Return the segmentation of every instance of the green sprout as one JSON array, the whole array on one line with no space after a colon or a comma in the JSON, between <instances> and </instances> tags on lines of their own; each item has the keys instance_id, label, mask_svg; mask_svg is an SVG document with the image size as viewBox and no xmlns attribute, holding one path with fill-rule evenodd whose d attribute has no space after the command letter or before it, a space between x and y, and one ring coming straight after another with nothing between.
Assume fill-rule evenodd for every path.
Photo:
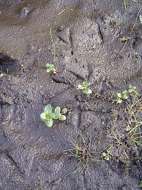
<instances>
[{"instance_id":1,"label":"green sprout","mask_svg":"<svg viewBox=\"0 0 142 190\"><path fill-rule=\"evenodd\" d=\"M139 92L138 92L136 87L131 85L129 85L128 91L130 95L134 97L138 97L139 96Z\"/></svg>"},{"instance_id":2,"label":"green sprout","mask_svg":"<svg viewBox=\"0 0 142 190\"><path fill-rule=\"evenodd\" d=\"M89 159L91 159L91 153L89 153L89 151L87 147L82 147L77 144L76 143L75 148L73 153L75 157L76 158L81 161L84 162L88 162Z\"/></svg>"},{"instance_id":3,"label":"green sprout","mask_svg":"<svg viewBox=\"0 0 142 190\"><path fill-rule=\"evenodd\" d=\"M116 101L118 104L122 104L121 103L129 98L129 94L127 90L125 90L116 94Z\"/></svg>"},{"instance_id":4,"label":"green sprout","mask_svg":"<svg viewBox=\"0 0 142 190\"><path fill-rule=\"evenodd\" d=\"M54 64L46 64L47 72L48 73L53 74L51 73L55 74L56 73L56 69Z\"/></svg>"},{"instance_id":5,"label":"green sprout","mask_svg":"<svg viewBox=\"0 0 142 190\"><path fill-rule=\"evenodd\" d=\"M78 89L82 91L82 93L88 96L88 95L92 94L92 90L90 89L90 85L88 81L83 81L81 85L80 83L77 88Z\"/></svg>"},{"instance_id":6,"label":"green sprout","mask_svg":"<svg viewBox=\"0 0 142 190\"><path fill-rule=\"evenodd\" d=\"M81 146L80 148L77 144L75 147L75 157L80 158L81 158L83 152L81 148Z\"/></svg>"},{"instance_id":7,"label":"green sprout","mask_svg":"<svg viewBox=\"0 0 142 190\"><path fill-rule=\"evenodd\" d=\"M119 104L120 104L127 100L131 97L134 98L139 96L139 94L136 87L131 85L129 85L128 90L125 90L116 94L116 103Z\"/></svg>"},{"instance_id":8,"label":"green sprout","mask_svg":"<svg viewBox=\"0 0 142 190\"><path fill-rule=\"evenodd\" d=\"M41 120L46 124L46 126L50 128L53 127L54 120L66 121L64 120L66 120L66 116L62 114L61 110L62 109L58 106L54 108L53 109L52 105L49 104L45 106L44 110L40 115Z\"/></svg>"},{"instance_id":9,"label":"green sprout","mask_svg":"<svg viewBox=\"0 0 142 190\"><path fill-rule=\"evenodd\" d=\"M107 147L107 150L103 152L101 156L103 160L105 160L109 161L111 159L112 155L111 156L112 152L112 147L111 145L108 149Z\"/></svg>"}]
</instances>

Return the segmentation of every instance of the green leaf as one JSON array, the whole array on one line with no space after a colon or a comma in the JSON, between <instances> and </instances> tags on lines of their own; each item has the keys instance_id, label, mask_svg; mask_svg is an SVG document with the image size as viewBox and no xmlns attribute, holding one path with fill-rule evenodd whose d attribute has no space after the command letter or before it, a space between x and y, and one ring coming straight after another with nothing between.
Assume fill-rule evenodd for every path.
<instances>
[{"instance_id":1,"label":"green leaf","mask_svg":"<svg viewBox=\"0 0 142 190\"><path fill-rule=\"evenodd\" d=\"M80 83L77 88L81 90L83 89L83 87Z\"/></svg>"},{"instance_id":2,"label":"green leaf","mask_svg":"<svg viewBox=\"0 0 142 190\"><path fill-rule=\"evenodd\" d=\"M123 102L122 99L117 99L117 103L120 104Z\"/></svg>"},{"instance_id":3,"label":"green leaf","mask_svg":"<svg viewBox=\"0 0 142 190\"><path fill-rule=\"evenodd\" d=\"M65 114L69 111L68 110L67 108L63 108L62 111L63 114Z\"/></svg>"},{"instance_id":4,"label":"green leaf","mask_svg":"<svg viewBox=\"0 0 142 190\"><path fill-rule=\"evenodd\" d=\"M55 108L55 114L60 115L61 109L59 106Z\"/></svg>"},{"instance_id":5,"label":"green leaf","mask_svg":"<svg viewBox=\"0 0 142 190\"><path fill-rule=\"evenodd\" d=\"M126 91L125 89L122 93L122 98L123 100L127 100L129 97L127 89Z\"/></svg>"},{"instance_id":6,"label":"green leaf","mask_svg":"<svg viewBox=\"0 0 142 190\"><path fill-rule=\"evenodd\" d=\"M122 98L122 94L121 93L117 93L117 97Z\"/></svg>"},{"instance_id":7,"label":"green leaf","mask_svg":"<svg viewBox=\"0 0 142 190\"><path fill-rule=\"evenodd\" d=\"M64 121L66 120L66 116L62 115L61 115L59 119L59 120Z\"/></svg>"},{"instance_id":8,"label":"green leaf","mask_svg":"<svg viewBox=\"0 0 142 190\"><path fill-rule=\"evenodd\" d=\"M43 121L46 120L46 113L44 112L40 114L40 117Z\"/></svg>"},{"instance_id":9,"label":"green leaf","mask_svg":"<svg viewBox=\"0 0 142 190\"><path fill-rule=\"evenodd\" d=\"M92 90L90 89L88 89L88 95L92 94Z\"/></svg>"},{"instance_id":10,"label":"green leaf","mask_svg":"<svg viewBox=\"0 0 142 190\"><path fill-rule=\"evenodd\" d=\"M53 120L51 119L46 122L47 127L51 128L53 125Z\"/></svg>"},{"instance_id":11,"label":"green leaf","mask_svg":"<svg viewBox=\"0 0 142 190\"><path fill-rule=\"evenodd\" d=\"M126 91L125 89L122 93L123 95L127 95L128 93L127 89Z\"/></svg>"},{"instance_id":12,"label":"green leaf","mask_svg":"<svg viewBox=\"0 0 142 190\"><path fill-rule=\"evenodd\" d=\"M59 119L59 118L61 114L60 111L61 113L61 108L60 107L56 107L54 113L54 119Z\"/></svg>"},{"instance_id":13,"label":"green leaf","mask_svg":"<svg viewBox=\"0 0 142 190\"><path fill-rule=\"evenodd\" d=\"M47 72L50 73L56 73L56 70L54 65L52 64L46 64Z\"/></svg>"},{"instance_id":14,"label":"green leaf","mask_svg":"<svg viewBox=\"0 0 142 190\"><path fill-rule=\"evenodd\" d=\"M130 97L126 94L124 94L123 97L124 100L126 100Z\"/></svg>"},{"instance_id":15,"label":"green leaf","mask_svg":"<svg viewBox=\"0 0 142 190\"><path fill-rule=\"evenodd\" d=\"M53 108L51 108L53 107L49 104L45 106L44 111L45 112L52 113Z\"/></svg>"}]
</instances>

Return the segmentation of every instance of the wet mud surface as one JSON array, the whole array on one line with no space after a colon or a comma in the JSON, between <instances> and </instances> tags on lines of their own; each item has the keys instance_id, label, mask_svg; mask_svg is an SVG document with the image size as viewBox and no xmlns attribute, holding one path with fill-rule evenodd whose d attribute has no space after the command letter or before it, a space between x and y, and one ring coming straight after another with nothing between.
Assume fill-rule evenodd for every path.
<instances>
[{"instance_id":1,"label":"wet mud surface","mask_svg":"<svg viewBox=\"0 0 142 190\"><path fill-rule=\"evenodd\" d=\"M0 115L0 190L118 190L139 190L139 183L142 178L142 160L141 162L142 151L141 146L132 145L126 138L124 129L127 125L128 115L124 113L126 109L125 105L120 106L113 103L113 99L112 95L118 91L127 88L129 84L135 85L141 93L142 89L142 24L140 23L139 16L142 12L142 5L141 1L134 1L130 0L126 9L122 0L42 0L38 1L22 0L0 0ZM44 123L40 120L40 115L45 105L50 103L55 106L66 107L69 109L66 122L56 122L53 128L47 128ZM75 87L84 80L88 80L91 84L93 92L92 97L84 97ZM57 74L49 76L44 67L48 63L53 63L57 68ZM109 146L112 149L110 154L111 158L107 160L102 159L102 153L108 149ZM82 147L81 157L84 154L83 160L77 157L74 152L77 145ZM122 144L117 142L116 134L122 139ZM138 106L141 107L142 103L141 101Z\"/></svg>"}]
</instances>

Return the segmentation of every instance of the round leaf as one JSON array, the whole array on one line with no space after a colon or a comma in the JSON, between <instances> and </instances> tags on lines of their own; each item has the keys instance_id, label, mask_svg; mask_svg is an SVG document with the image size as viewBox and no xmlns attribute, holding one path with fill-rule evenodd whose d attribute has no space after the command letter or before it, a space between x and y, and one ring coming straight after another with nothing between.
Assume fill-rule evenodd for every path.
<instances>
[{"instance_id":1,"label":"round leaf","mask_svg":"<svg viewBox=\"0 0 142 190\"><path fill-rule=\"evenodd\" d=\"M88 95L92 94L92 90L90 89L88 89Z\"/></svg>"},{"instance_id":2,"label":"round leaf","mask_svg":"<svg viewBox=\"0 0 142 190\"><path fill-rule=\"evenodd\" d=\"M59 120L64 121L66 120L66 116L62 115L61 115L59 119Z\"/></svg>"},{"instance_id":3,"label":"round leaf","mask_svg":"<svg viewBox=\"0 0 142 190\"><path fill-rule=\"evenodd\" d=\"M122 94L121 93L117 93L117 97L122 98Z\"/></svg>"},{"instance_id":4,"label":"round leaf","mask_svg":"<svg viewBox=\"0 0 142 190\"><path fill-rule=\"evenodd\" d=\"M46 120L46 113L44 112L40 114L40 118L43 120Z\"/></svg>"},{"instance_id":5,"label":"round leaf","mask_svg":"<svg viewBox=\"0 0 142 190\"><path fill-rule=\"evenodd\" d=\"M69 111L68 110L67 108L63 108L62 111L63 114L65 114Z\"/></svg>"},{"instance_id":6,"label":"round leaf","mask_svg":"<svg viewBox=\"0 0 142 190\"><path fill-rule=\"evenodd\" d=\"M51 128L53 125L53 120L51 118L50 120L46 122L47 127Z\"/></svg>"}]
</instances>

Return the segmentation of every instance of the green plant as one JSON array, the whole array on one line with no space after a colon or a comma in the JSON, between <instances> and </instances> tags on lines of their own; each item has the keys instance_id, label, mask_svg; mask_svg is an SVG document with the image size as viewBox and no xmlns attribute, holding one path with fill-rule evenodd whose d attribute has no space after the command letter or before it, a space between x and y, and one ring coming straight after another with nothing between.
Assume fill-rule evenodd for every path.
<instances>
[{"instance_id":1,"label":"green plant","mask_svg":"<svg viewBox=\"0 0 142 190\"><path fill-rule=\"evenodd\" d=\"M88 81L83 81L81 85L80 83L77 88L78 89L82 91L82 93L88 96L88 95L92 94L92 90L90 89L90 85Z\"/></svg>"},{"instance_id":2,"label":"green plant","mask_svg":"<svg viewBox=\"0 0 142 190\"><path fill-rule=\"evenodd\" d=\"M116 102L117 104L121 104L121 103L129 98L129 95L127 90L125 90L116 94Z\"/></svg>"},{"instance_id":3,"label":"green plant","mask_svg":"<svg viewBox=\"0 0 142 190\"><path fill-rule=\"evenodd\" d=\"M111 159L112 155L112 146L111 146L105 150L102 154L102 156L101 156L103 160L105 160L109 161Z\"/></svg>"},{"instance_id":4,"label":"green plant","mask_svg":"<svg viewBox=\"0 0 142 190\"><path fill-rule=\"evenodd\" d=\"M65 121L66 120L66 116L62 114L61 110L62 109L58 106L54 108L53 109L52 105L49 104L45 106L44 110L40 115L41 120L48 126L46 127L50 127L50 129L53 125L54 121L55 120Z\"/></svg>"},{"instance_id":5,"label":"green plant","mask_svg":"<svg viewBox=\"0 0 142 190\"><path fill-rule=\"evenodd\" d=\"M132 103L133 104L128 105L126 111L128 115L128 119L127 128L126 126L127 137L129 144L133 145L134 144L138 146L142 146L142 135L141 131L142 121L141 117L142 111L142 99L140 98L135 99Z\"/></svg>"},{"instance_id":6,"label":"green plant","mask_svg":"<svg viewBox=\"0 0 142 190\"><path fill-rule=\"evenodd\" d=\"M86 167L86 165L87 165L89 161L95 161L96 156L95 156L93 151L91 150L91 146L90 142L88 143L86 138L84 137L82 133L79 133L77 137L77 139L73 139L73 141L71 141L71 143L73 146L72 148L65 151L67 155L75 158Z\"/></svg>"},{"instance_id":7,"label":"green plant","mask_svg":"<svg viewBox=\"0 0 142 190\"><path fill-rule=\"evenodd\" d=\"M51 73L55 74L56 73L56 69L54 64L46 64L47 72L48 73L53 74Z\"/></svg>"},{"instance_id":8,"label":"green plant","mask_svg":"<svg viewBox=\"0 0 142 190\"><path fill-rule=\"evenodd\" d=\"M125 101L131 97L132 98L138 97L139 95L139 94L136 87L131 85L129 85L128 89L123 91L116 94L116 103L119 104L123 103Z\"/></svg>"},{"instance_id":9,"label":"green plant","mask_svg":"<svg viewBox=\"0 0 142 190\"><path fill-rule=\"evenodd\" d=\"M142 147L142 131L141 133L142 125L142 117L141 119L142 111L142 99L139 95L138 97L131 99L133 100L127 103L121 110L117 111L118 117L120 112L120 114L124 115L124 118L122 115L122 121L121 119L122 124L119 123L120 119L119 117L112 119L112 125L110 133L110 137L112 140L112 142L113 150L118 149L118 153L117 151L112 151L112 154L113 158L119 158L122 162L127 164L128 162L129 164L130 160L136 159L140 160L138 159L140 158L134 155L134 158L131 154L131 152L132 150L137 152L137 147L138 149ZM130 87L130 91L131 93L131 89Z\"/></svg>"},{"instance_id":10,"label":"green plant","mask_svg":"<svg viewBox=\"0 0 142 190\"><path fill-rule=\"evenodd\" d=\"M88 155L87 154L87 150L86 149L81 147L77 144L75 147L75 151L74 149L75 153L75 157L82 160L86 159Z\"/></svg>"}]
</instances>

